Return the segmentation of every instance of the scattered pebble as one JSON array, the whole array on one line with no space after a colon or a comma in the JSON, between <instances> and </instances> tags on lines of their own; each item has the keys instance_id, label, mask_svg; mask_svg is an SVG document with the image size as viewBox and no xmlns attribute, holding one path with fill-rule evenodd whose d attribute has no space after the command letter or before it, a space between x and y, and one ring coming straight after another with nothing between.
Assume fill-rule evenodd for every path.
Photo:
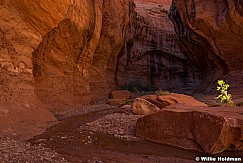
<instances>
[{"instance_id":1,"label":"scattered pebble","mask_svg":"<svg viewBox=\"0 0 243 163\"><path fill-rule=\"evenodd\" d=\"M54 113L55 116L60 120L73 116L77 115L81 115L95 111L101 111L99 110L114 108L114 112L117 108L116 106L111 106L107 104L100 104L98 105L94 105L84 106L80 106L74 109L67 109L67 111L62 111Z\"/></svg>"},{"instance_id":2,"label":"scattered pebble","mask_svg":"<svg viewBox=\"0 0 243 163\"><path fill-rule=\"evenodd\" d=\"M61 157L58 153L48 148L46 148L41 145L31 145L30 143L24 142L20 142L7 137L1 136L0 137L0 162L5 162L12 163L21 162L26 163L24 162L33 163L39 162L52 163L68 163L68 161L64 159L66 158Z\"/></svg>"},{"instance_id":3,"label":"scattered pebble","mask_svg":"<svg viewBox=\"0 0 243 163\"><path fill-rule=\"evenodd\" d=\"M84 129L89 130L95 132L99 132L106 133L120 139L131 140L138 140L138 139L135 135L136 122L138 118L142 117L142 115L129 115L123 114L116 113L112 114L109 114L97 120L90 123L88 123L84 126L80 126L80 129Z\"/></svg>"}]
</instances>

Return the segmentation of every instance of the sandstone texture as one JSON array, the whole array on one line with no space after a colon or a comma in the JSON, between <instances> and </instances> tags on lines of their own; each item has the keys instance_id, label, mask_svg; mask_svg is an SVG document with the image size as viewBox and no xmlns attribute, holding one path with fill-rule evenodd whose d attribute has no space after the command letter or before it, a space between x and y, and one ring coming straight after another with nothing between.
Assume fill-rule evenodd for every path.
<instances>
[{"instance_id":1,"label":"sandstone texture","mask_svg":"<svg viewBox=\"0 0 243 163\"><path fill-rule=\"evenodd\" d=\"M159 108L155 105L146 100L145 100L141 98L137 98L133 101L132 108L132 112L133 114L142 115L148 115L156 112L160 110L160 108Z\"/></svg>"},{"instance_id":2,"label":"sandstone texture","mask_svg":"<svg viewBox=\"0 0 243 163\"><path fill-rule=\"evenodd\" d=\"M240 84L243 78L242 72L243 62L243 31L242 33L243 25L243 2L238 0L234 1L230 0L222 1L212 1L190 0L173 0L169 13L169 17L173 22L177 36L179 40L179 46L182 52L187 55L187 57L203 71L202 76L204 79L200 90L205 92L210 91L204 88L213 86L215 89L216 80L221 77L231 84L231 89L236 91L242 91L242 84Z\"/></svg>"},{"instance_id":3,"label":"sandstone texture","mask_svg":"<svg viewBox=\"0 0 243 163\"><path fill-rule=\"evenodd\" d=\"M197 101L194 97L182 94L172 93L167 94L169 95L162 95L164 96L158 95L146 95L141 97L141 98L146 100L152 103L160 108L164 108L163 107L175 104L181 104L189 106L195 106L195 107L199 106L203 106L207 107L207 105L201 102Z\"/></svg>"},{"instance_id":4,"label":"sandstone texture","mask_svg":"<svg viewBox=\"0 0 243 163\"><path fill-rule=\"evenodd\" d=\"M136 135L140 137L157 143L166 144L186 149L201 151L206 153L213 154L220 153L226 150L243 150L243 144L242 138L243 132L242 128L243 124L243 107L229 107L225 108L217 107L191 107L177 104L170 106L155 113L142 117L137 120L136 129Z\"/></svg>"},{"instance_id":5,"label":"sandstone texture","mask_svg":"<svg viewBox=\"0 0 243 163\"><path fill-rule=\"evenodd\" d=\"M133 11L131 15L126 37L125 43L121 52L118 56L117 61L118 65L116 74L117 80L119 86L135 87L139 87L140 85L150 87L160 88L164 90L175 90L185 92L192 91L187 89L194 89L200 82L201 72L181 51L179 47L179 43L172 23L168 16L171 0L157 0L134 0Z\"/></svg>"},{"instance_id":6,"label":"sandstone texture","mask_svg":"<svg viewBox=\"0 0 243 163\"><path fill-rule=\"evenodd\" d=\"M115 88L114 77L116 66L116 58L123 45L125 38L125 33L129 20L130 0L117 1L109 0L99 0L95 1L89 0L82 1L76 0L69 0L35 1L27 0L23 1L17 0L1 0L0 3L0 108L0 133L10 132L14 134L18 133L27 138L42 131L48 126L49 122L55 121L55 119L47 109L53 112L67 109L82 104L88 104L108 97L110 91Z\"/></svg>"}]
</instances>

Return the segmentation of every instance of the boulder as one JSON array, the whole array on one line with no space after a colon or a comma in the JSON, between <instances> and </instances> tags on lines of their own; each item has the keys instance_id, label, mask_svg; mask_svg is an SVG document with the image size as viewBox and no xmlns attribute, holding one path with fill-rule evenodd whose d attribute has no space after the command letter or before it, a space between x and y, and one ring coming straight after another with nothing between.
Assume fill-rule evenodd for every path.
<instances>
[{"instance_id":1,"label":"boulder","mask_svg":"<svg viewBox=\"0 0 243 163\"><path fill-rule=\"evenodd\" d=\"M159 108L155 105L144 99L138 98L137 98L133 101L132 108L132 112L135 114L142 115L146 115L154 113L160 110L160 108Z\"/></svg>"},{"instance_id":2,"label":"boulder","mask_svg":"<svg viewBox=\"0 0 243 163\"><path fill-rule=\"evenodd\" d=\"M150 102L151 103L152 103L158 107L161 108L165 107L167 105L165 105L159 101L158 100L157 98L159 97L156 95L144 95L146 96L142 96L141 98L146 100Z\"/></svg>"},{"instance_id":3,"label":"boulder","mask_svg":"<svg viewBox=\"0 0 243 163\"><path fill-rule=\"evenodd\" d=\"M129 115L133 114L132 113L131 107L132 109L131 105L124 105L118 109L117 112L118 113Z\"/></svg>"},{"instance_id":4,"label":"boulder","mask_svg":"<svg viewBox=\"0 0 243 163\"><path fill-rule=\"evenodd\" d=\"M125 104L125 101L122 99L108 99L107 102L107 104L112 105L121 105Z\"/></svg>"},{"instance_id":5,"label":"boulder","mask_svg":"<svg viewBox=\"0 0 243 163\"><path fill-rule=\"evenodd\" d=\"M141 98L146 100L152 103L160 108L174 104L182 104L190 106L204 106L206 107L207 105L201 102L197 101L194 97L182 94L172 93L170 93L167 95L160 96L156 95L146 95L141 97Z\"/></svg>"},{"instance_id":6,"label":"boulder","mask_svg":"<svg viewBox=\"0 0 243 163\"><path fill-rule=\"evenodd\" d=\"M242 150L243 144L242 138L243 128L242 129L243 123L243 107L224 107L226 108L218 107L193 107L177 104L176 105L170 106L155 113L142 117L137 120L136 129L136 135L147 140L155 142L174 146L186 149L196 150L210 154L215 154L220 153L226 150Z\"/></svg>"},{"instance_id":7,"label":"boulder","mask_svg":"<svg viewBox=\"0 0 243 163\"><path fill-rule=\"evenodd\" d=\"M131 92L127 90L121 90L119 91L112 91L110 95L111 98L114 99L127 99L131 98Z\"/></svg>"}]
</instances>

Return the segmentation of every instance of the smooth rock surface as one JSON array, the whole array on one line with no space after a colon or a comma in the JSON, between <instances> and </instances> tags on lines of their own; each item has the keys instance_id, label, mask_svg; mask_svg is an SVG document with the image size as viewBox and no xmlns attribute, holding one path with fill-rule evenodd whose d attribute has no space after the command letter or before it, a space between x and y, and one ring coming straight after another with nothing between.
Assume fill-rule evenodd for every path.
<instances>
[{"instance_id":1,"label":"smooth rock surface","mask_svg":"<svg viewBox=\"0 0 243 163\"><path fill-rule=\"evenodd\" d=\"M166 144L182 148L201 151L206 153L213 154L219 153L228 150L243 150L242 136L243 130L242 131L243 121L243 107L225 107L227 108L219 107L192 107L176 104L165 108L153 114L148 115L140 118L137 122L136 135L142 138L162 144Z\"/></svg>"}]
</instances>

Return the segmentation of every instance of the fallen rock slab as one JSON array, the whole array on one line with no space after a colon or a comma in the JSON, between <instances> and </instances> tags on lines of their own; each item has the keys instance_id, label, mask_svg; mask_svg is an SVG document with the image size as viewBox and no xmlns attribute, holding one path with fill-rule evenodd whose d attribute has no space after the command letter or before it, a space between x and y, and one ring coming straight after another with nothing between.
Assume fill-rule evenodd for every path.
<instances>
[{"instance_id":1,"label":"fallen rock slab","mask_svg":"<svg viewBox=\"0 0 243 163\"><path fill-rule=\"evenodd\" d=\"M139 115L146 115L154 113L160 110L160 108L159 108L155 105L144 99L138 98L137 98L133 101L132 108L132 113Z\"/></svg>"},{"instance_id":2,"label":"fallen rock slab","mask_svg":"<svg viewBox=\"0 0 243 163\"><path fill-rule=\"evenodd\" d=\"M111 99L127 99L131 98L131 92L127 90L122 90L118 91L112 91L110 95Z\"/></svg>"},{"instance_id":3,"label":"fallen rock slab","mask_svg":"<svg viewBox=\"0 0 243 163\"><path fill-rule=\"evenodd\" d=\"M137 120L136 127L136 135L141 138L158 143L170 145L186 149L189 149L204 152L210 154L215 154L220 153L226 150L243 150L243 141L242 137L243 131L243 107L224 107L226 108L218 107L193 107L182 105L177 104L165 108L153 114L142 117Z\"/></svg>"},{"instance_id":4,"label":"fallen rock slab","mask_svg":"<svg viewBox=\"0 0 243 163\"><path fill-rule=\"evenodd\" d=\"M172 93L167 94L169 95L150 95L142 96L141 98L146 100L152 103L160 108L174 104L182 104L190 106L207 106L206 104L196 100L194 97L182 94Z\"/></svg>"},{"instance_id":5,"label":"fallen rock slab","mask_svg":"<svg viewBox=\"0 0 243 163\"><path fill-rule=\"evenodd\" d=\"M123 99L108 99L107 102L107 104L114 106L115 105L121 105L125 104L125 100Z\"/></svg>"}]
</instances>

